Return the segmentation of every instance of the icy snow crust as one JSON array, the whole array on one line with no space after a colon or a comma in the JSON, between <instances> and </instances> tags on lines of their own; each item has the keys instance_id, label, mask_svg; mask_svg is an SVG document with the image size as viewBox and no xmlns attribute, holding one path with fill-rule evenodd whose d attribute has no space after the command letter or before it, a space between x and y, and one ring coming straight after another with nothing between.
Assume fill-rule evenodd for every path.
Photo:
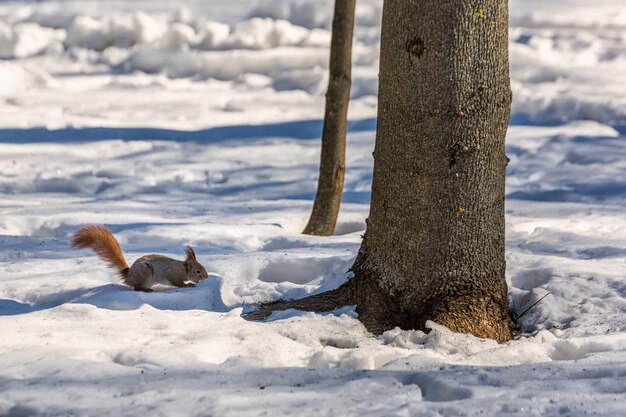
<instances>
[{"instance_id":1,"label":"icy snow crust","mask_svg":"<svg viewBox=\"0 0 626 417\"><path fill-rule=\"evenodd\" d=\"M512 1L510 48L514 106L507 146L510 161L507 182L507 276L513 303L518 314L545 294L551 294L521 319L524 336L505 345L451 332L432 322L430 334L394 329L376 338L366 332L350 307L325 315L289 311L277 313L264 323L245 322L240 316L251 304L283 297L293 298L334 288L344 282L358 249L368 210L376 104L380 2L359 0L345 193L336 235L325 239L300 234L309 214L316 184L332 4L327 1L240 0L171 2L131 1L0 2L0 219L0 416L131 416L146 415L223 416L292 415L305 416L545 416L626 416L626 269L626 223L624 219L626 158L626 13L621 0ZM68 250L68 239L81 224L106 224L117 236L129 261L152 252L183 258L183 245L191 244L210 274L196 289L161 288L150 294L131 292L90 252Z\"/></svg>"}]
</instances>

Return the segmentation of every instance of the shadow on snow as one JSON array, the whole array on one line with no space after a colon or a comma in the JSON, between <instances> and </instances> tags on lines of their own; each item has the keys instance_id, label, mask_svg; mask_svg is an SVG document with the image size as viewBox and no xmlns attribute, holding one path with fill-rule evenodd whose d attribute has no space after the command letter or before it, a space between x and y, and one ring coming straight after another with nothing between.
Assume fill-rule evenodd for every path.
<instances>
[{"instance_id":1,"label":"shadow on snow","mask_svg":"<svg viewBox=\"0 0 626 417\"><path fill-rule=\"evenodd\" d=\"M235 139L243 139L273 137L304 139L315 139L321 137L322 125L322 120L315 119L256 125L245 125L223 126L191 131L142 127L98 127L50 129L43 127L0 129L0 143L63 143L117 139L130 141L139 140L153 140L191 142L217 142ZM375 129L375 118L367 118L348 122L348 132L371 131Z\"/></svg>"},{"instance_id":2,"label":"shadow on snow","mask_svg":"<svg viewBox=\"0 0 626 417\"><path fill-rule=\"evenodd\" d=\"M156 309L177 311L196 310L219 312L227 312L231 310L223 302L220 295L221 277L214 275L210 275L207 279L199 283L196 288L171 288L161 291L156 291L149 293L137 292L124 285L112 284L103 285L93 288L85 288L63 291L46 295L29 304L9 299L0 299L0 316L8 316L25 314L53 308L69 304L88 304L99 308L111 310L132 310L137 309L144 305L149 305Z\"/></svg>"}]
</instances>

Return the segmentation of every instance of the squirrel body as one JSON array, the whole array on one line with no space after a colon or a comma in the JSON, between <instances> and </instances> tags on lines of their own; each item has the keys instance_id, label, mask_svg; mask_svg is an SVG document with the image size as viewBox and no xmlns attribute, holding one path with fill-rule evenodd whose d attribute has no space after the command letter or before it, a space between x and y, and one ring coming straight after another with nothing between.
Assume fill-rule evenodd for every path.
<instances>
[{"instance_id":1,"label":"squirrel body","mask_svg":"<svg viewBox=\"0 0 626 417\"><path fill-rule=\"evenodd\" d=\"M194 287L196 283L208 277L205 269L196 259L195 253L191 247L187 246L185 250L186 257L184 261L177 260L163 255L153 254L143 256L139 258L129 267L117 240L109 230L101 226L91 225L79 229L74 235L71 241L71 247L77 249L90 248L111 268L115 269L125 283L137 291L150 292L152 286L157 284L172 285L178 287Z\"/></svg>"}]
</instances>

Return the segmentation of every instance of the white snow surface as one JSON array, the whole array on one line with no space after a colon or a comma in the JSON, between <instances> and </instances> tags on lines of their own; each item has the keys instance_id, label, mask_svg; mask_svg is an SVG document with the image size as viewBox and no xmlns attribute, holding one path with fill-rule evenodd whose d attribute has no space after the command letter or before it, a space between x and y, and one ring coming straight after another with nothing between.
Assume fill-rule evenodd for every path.
<instances>
[{"instance_id":1,"label":"white snow surface","mask_svg":"<svg viewBox=\"0 0 626 417\"><path fill-rule=\"evenodd\" d=\"M1 1L0 6L0 377L0 416L251 416L274 415L321 416L626 416L626 133L626 11L622 0L511 0L510 38L511 74L515 100L507 142L507 277L512 304L518 314L550 294L521 318L522 335L505 345L453 332L430 322L431 333L393 329L377 338L366 331L350 306L326 315L292 311L277 313L264 322L249 322L240 317L252 304L284 297L294 299L340 286L357 253L369 205L376 106L380 1L358 0L345 193L336 234L326 238L302 235L316 189L332 2L295 0L75 1ZM68 241L75 229L90 223L107 225L117 236L129 262L149 252L183 258L183 245L191 244L210 275L194 289L159 288L153 293L130 292L92 252L69 250Z\"/></svg>"}]
</instances>

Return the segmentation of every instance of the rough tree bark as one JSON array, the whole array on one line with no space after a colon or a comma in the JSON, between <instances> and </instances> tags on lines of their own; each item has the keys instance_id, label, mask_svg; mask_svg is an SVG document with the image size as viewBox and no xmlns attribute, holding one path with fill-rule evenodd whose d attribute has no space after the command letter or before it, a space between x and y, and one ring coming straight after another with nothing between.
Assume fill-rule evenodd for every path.
<instances>
[{"instance_id":1,"label":"rough tree bark","mask_svg":"<svg viewBox=\"0 0 626 417\"><path fill-rule=\"evenodd\" d=\"M378 333L396 326L407 329L424 329L426 320L433 320L454 330L506 342L512 335L505 276L504 229L504 175L508 160L503 149L510 111L511 97L508 63L508 6L506 0L459 1L445 0L388 0L384 2L381 47L379 101L371 208L362 245L352 270L355 275L339 289L302 300L274 302L263 306L249 317L260 318L277 309L294 308L318 311L356 303L359 318L371 332Z\"/></svg>"},{"instance_id":2,"label":"rough tree bark","mask_svg":"<svg viewBox=\"0 0 626 417\"><path fill-rule=\"evenodd\" d=\"M335 0L329 67L329 83L326 95L325 112L322 139L320 170L317 191L311 216L303 233L308 234L326 236L333 235L339 210L343 188L345 165L345 145L347 122L347 118L351 81L352 39L353 35L355 8L355 0Z\"/></svg>"}]
</instances>

